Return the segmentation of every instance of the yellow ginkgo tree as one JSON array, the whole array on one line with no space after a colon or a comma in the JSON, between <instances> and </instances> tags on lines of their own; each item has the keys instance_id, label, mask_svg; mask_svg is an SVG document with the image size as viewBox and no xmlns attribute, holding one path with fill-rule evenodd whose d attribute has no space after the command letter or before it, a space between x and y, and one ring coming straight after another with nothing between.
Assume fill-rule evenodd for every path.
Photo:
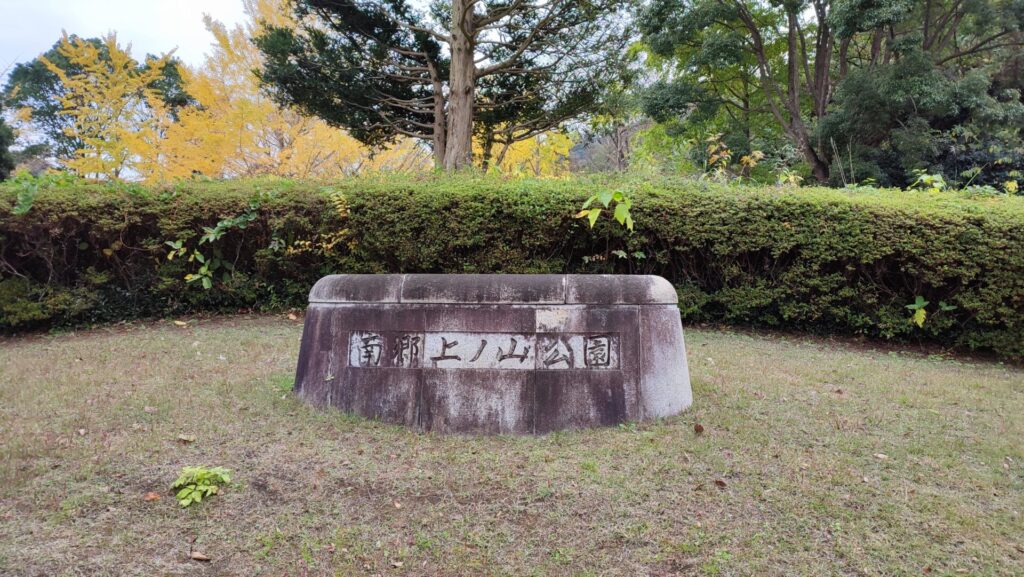
<instances>
[{"instance_id":1,"label":"yellow ginkgo tree","mask_svg":"<svg viewBox=\"0 0 1024 577\"><path fill-rule=\"evenodd\" d=\"M144 159L141 172L149 181L161 181L198 174L214 177L237 177L268 175L301 178L329 178L371 169L411 169L428 165L429 152L413 141L400 142L390 149L373 154L344 131L330 126L323 121L277 105L262 91L255 71L261 67L261 54L249 39L261 24L292 25L291 17L282 0L245 0L248 21L231 29L205 15L204 22L215 41L202 67L180 70L185 90L199 105L178 111L174 117L164 111L158 115L160 128L141 154Z\"/></svg>"},{"instance_id":2,"label":"yellow ginkgo tree","mask_svg":"<svg viewBox=\"0 0 1024 577\"><path fill-rule=\"evenodd\" d=\"M560 176L568 174L570 170L569 161L569 153L575 143L568 135L560 131L550 131L533 136L528 139L512 143L500 160L499 167L503 172L516 174L536 176Z\"/></svg>"},{"instance_id":3,"label":"yellow ginkgo tree","mask_svg":"<svg viewBox=\"0 0 1024 577\"><path fill-rule=\"evenodd\" d=\"M157 127L153 113L153 105L162 101L153 86L170 60L171 54L148 59L144 68L130 56L130 46L123 48L117 42L116 34L111 33L102 38L102 48L85 40L63 34L57 50L72 65L75 72L70 73L41 56L41 61L62 83L64 91L61 101L61 114L71 117L73 122L65 129L69 137L75 138L83 144L66 163L66 167L83 176L99 179L118 179L138 169L138 152L145 140L154 138Z\"/></svg>"},{"instance_id":4,"label":"yellow ginkgo tree","mask_svg":"<svg viewBox=\"0 0 1024 577\"><path fill-rule=\"evenodd\" d=\"M554 130L537 134L522 140L516 140L506 145L496 147L497 153L487 162L486 170L517 176L540 176L547 177L568 175L570 171L569 153L575 143L571 137L562 131ZM478 140L474 142L474 155L480 159L484 156L484 144Z\"/></svg>"},{"instance_id":5,"label":"yellow ginkgo tree","mask_svg":"<svg viewBox=\"0 0 1024 577\"><path fill-rule=\"evenodd\" d=\"M400 140L385 150L371 151L343 131L321 120L278 105L262 90L256 72L262 64L262 56L249 39L262 24L293 25L285 0L244 0L248 21L231 29L205 15L203 20L215 41L202 66L190 68L171 60L171 52L158 58L149 57L144 66L131 57L130 46L120 46L113 32L97 43L64 34L57 49L70 65L62 68L42 57L45 67L58 77L62 85L61 114L71 118L67 135L81 144L64 166L83 176L102 180L127 179L163 182L200 175L216 178L227 178L266 175L301 178L329 178L371 170L415 170L429 166L429 151L413 140ZM171 109L154 87L168 67L175 67L189 102Z\"/></svg>"}]
</instances>

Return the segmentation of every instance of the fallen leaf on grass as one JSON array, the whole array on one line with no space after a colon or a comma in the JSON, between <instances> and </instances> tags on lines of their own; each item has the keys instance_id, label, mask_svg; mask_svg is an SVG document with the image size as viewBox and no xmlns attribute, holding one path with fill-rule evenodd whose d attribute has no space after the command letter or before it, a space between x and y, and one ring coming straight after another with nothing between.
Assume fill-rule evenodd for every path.
<instances>
[{"instance_id":1,"label":"fallen leaf on grass","mask_svg":"<svg viewBox=\"0 0 1024 577\"><path fill-rule=\"evenodd\" d=\"M143 411L146 413L156 413L158 409L156 407L148 406L144 406Z\"/></svg>"},{"instance_id":2,"label":"fallen leaf on grass","mask_svg":"<svg viewBox=\"0 0 1024 577\"><path fill-rule=\"evenodd\" d=\"M878 454L874 454L874 457L880 460L888 460L889 457L885 454L881 453L876 453Z\"/></svg>"},{"instance_id":3,"label":"fallen leaf on grass","mask_svg":"<svg viewBox=\"0 0 1024 577\"><path fill-rule=\"evenodd\" d=\"M197 561L203 562L207 562L211 561L210 557L209 557L202 553L197 551L190 552L190 559Z\"/></svg>"},{"instance_id":4,"label":"fallen leaf on grass","mask_svg":"<svg viewBox=\"0 0 1024 577\"><path fill-rule=\"evenodd\" d=\"M143 498L146 502L161 500L161 495L155 492L150 491L146 493Z\"/></svg>"},{"instance_id":5,"label":"fallen leaf on grass","mask_svg":"<svg viewBox=\"0 0 1024 577\"><path fill-rule=\"evenodd\" d=\"M399 568L403 567L404 563L400 561L394 561L390 564L395 568Z\"/></svg>"},{"instance_id":6,"label":"fallen leaf on grass","mask_svg":"<svg viewBox=\"0 0 1024 577\"><path fill-rule=\"evenodd\" d=\"M77 431L79 436L85 436L87 431L85 430L87 429L80 429Z\"/></svg>"},{"instance_id":7,"label":"fallen leaf on grass","mask_svg":"<svg viewBox=\"0 0 1024 577\"><path fill-rule=\"evenodd\" d=\"M177 441L182 444L188 444L192 443L196 441L196 437L192 435L186 435L182 434L177 436Z\"/></svg>"},{"instance_id":8,"label":"fallen leaf on grass","mask_svg":"<svg viewBox=\"0 0 1024 577\"><path fill-rule=\"evenodd\" d=\"M722 489L726 488L727 484L723 479L716 479L714 482L715 485L721 489Z\"/></svg>"},{"instance_id":9,"label":"fallen leaf on grass","mask_svg":"<svg viewBox=\"0 0 1024 577\"><path fill-rule=\"evenodd\" d=\"M705 429L703 425L697 422L694 426L694 430L695 434L699 435L703 434L703 433Z\"/></svg>"},{"instance_id":10,"label":"fallen leaf on grass","mask_svg":"<svg viewBox=\"0 0 1024 577\"><path fill-rule=\"evenodd\" d=\"M173 322L176 326L183 327L187 326L188 323L187 322L175 320Z\"/></svg>"},{"instance_id":11,"label":"fallen leaf on grass","mask_svg":"<svg viewBox=\"0 0 1024 577\"><path fill-rule=\"evenodd\" d=\"M289 313L288 315L288 319L293 321L298 320L298 316L293 313Z\"/></svg>"},{"instance_id":12,"label":"fallen leaf on grass","mask_svg":"<svg viewBox=\"0 0 1024 577\"><path fill-rule=\"evenodd\" d=\"M395 501L393 504L396 509L401 509L402 507L402 506L399 502Z\"/></svg>"}]
</instances>

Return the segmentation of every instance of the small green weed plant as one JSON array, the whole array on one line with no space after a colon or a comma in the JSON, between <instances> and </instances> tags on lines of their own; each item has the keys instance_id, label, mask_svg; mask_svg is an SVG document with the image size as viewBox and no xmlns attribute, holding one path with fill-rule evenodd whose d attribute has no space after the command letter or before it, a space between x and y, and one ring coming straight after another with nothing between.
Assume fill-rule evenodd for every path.
<instances>
[{"instance_id":1,"label":"small green weed plant","mask_svg":"<svg viewBox=\"0 0 1024 577\"><path fill-rule=\"evenodd\" d=\"M171 487L181 507L187 507L195 503L199 503L205 498L218 493L219 487L231 483L231 471L222 467L208 468L204 466L183 467L178 478Z\"/></svg>"},{"instance_id":2,"label":"small green weed plant","mask_svg":"<svg viewBox=\"0 0 1024 577\"><path fill-rule=\"evenodd\" d=\"M910 320L920 328L923 328L928 315L927 307L930 303L923 296L917 295L914 303L905 305L905 308L914 312ZM955 311L957 307L946 303L945 301L940 301L938 305L940 311L945 312L950 312Z\"/></svg>"},{"instance_id":3,"label":"small green weed plant","mask_svg":"<svg viewBox=\"0 0 1024 577\"><path fill-rule=\"evenodd\" d=\"M587 218L592 229L602 211L610 208L614 202L613 218L621 225L632 231L634 227L631 212L632 200L621 191L606 191L593 195L586 200L581 209L574 218ZM604 208L596 207L590 208L594 203L600 203Z\"/></svg>"},{"instance_id":4,"label":"small green weed plant","mask_svg":"<svg viewBox=\"0 0 1024 577\"><path fill-rule=\"evenodd\" d=\"M915 181L908 187L911 189L918 189L933 193L939 193L947 189L948 185L942 174L931 174L921 168L913 172L917 177Z\"/></svg>"}]
</instances>

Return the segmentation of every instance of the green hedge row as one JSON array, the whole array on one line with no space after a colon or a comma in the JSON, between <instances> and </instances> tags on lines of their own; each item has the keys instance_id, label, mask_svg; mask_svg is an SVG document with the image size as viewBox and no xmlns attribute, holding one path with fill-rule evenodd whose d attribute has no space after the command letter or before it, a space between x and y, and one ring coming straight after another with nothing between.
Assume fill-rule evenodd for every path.
<instances>
[{"instance_id":1,"label":"green hedge row","mask_svg":"<svg viewBox=\"0 0 1024 577\"><path fill-rule=\"evenodd\" d=\"M891 340L924 340L1024 358L1024 199L868 190L746 188L688 181L566 180L501 180L493 177L358 178L328 185L288 181L188 182L169 189L90 185L59 180L0 186L0 330L6 331L203 311L266 310L303 306L310 286L322 275L335 272L617 272L661 274L677 285L683 319L796 329L826 334L859 334ZM632 235L604 216L593 230L573 217L586 197L601 189L623 190L633 198L636 229ZM918 297L928 302L923 326L910 322ZM200 262L213 269L204 281Z\"/></svg>"}]
</instances>

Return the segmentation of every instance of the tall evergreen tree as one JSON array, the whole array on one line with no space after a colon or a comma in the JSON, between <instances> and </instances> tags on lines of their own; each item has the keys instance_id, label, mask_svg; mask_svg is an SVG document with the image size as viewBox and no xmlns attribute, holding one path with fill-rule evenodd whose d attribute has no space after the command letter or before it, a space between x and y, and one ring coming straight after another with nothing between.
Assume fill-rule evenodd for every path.
<instances>
[{"instance_id":1,"label":"tall evergreen tree","mask_svg":"<svg viewBox=\"0 0 1024 577\"><path fill-rule=\"evenodd\" d=\"M422 13L405 0L295 0L297 29L270 26L255 40L267 58L261 76L282 104L297 106L351 132L359 141L377 147L403 134L430 142L437 166L455 170L472 164L473 135L483 136L487 155L492 144L507 145L550 129L585 112L597 99L603 86L619 72L617 66L629 36L622 2L611 0L441 0Z\"/></svg>"}]
</instances>

